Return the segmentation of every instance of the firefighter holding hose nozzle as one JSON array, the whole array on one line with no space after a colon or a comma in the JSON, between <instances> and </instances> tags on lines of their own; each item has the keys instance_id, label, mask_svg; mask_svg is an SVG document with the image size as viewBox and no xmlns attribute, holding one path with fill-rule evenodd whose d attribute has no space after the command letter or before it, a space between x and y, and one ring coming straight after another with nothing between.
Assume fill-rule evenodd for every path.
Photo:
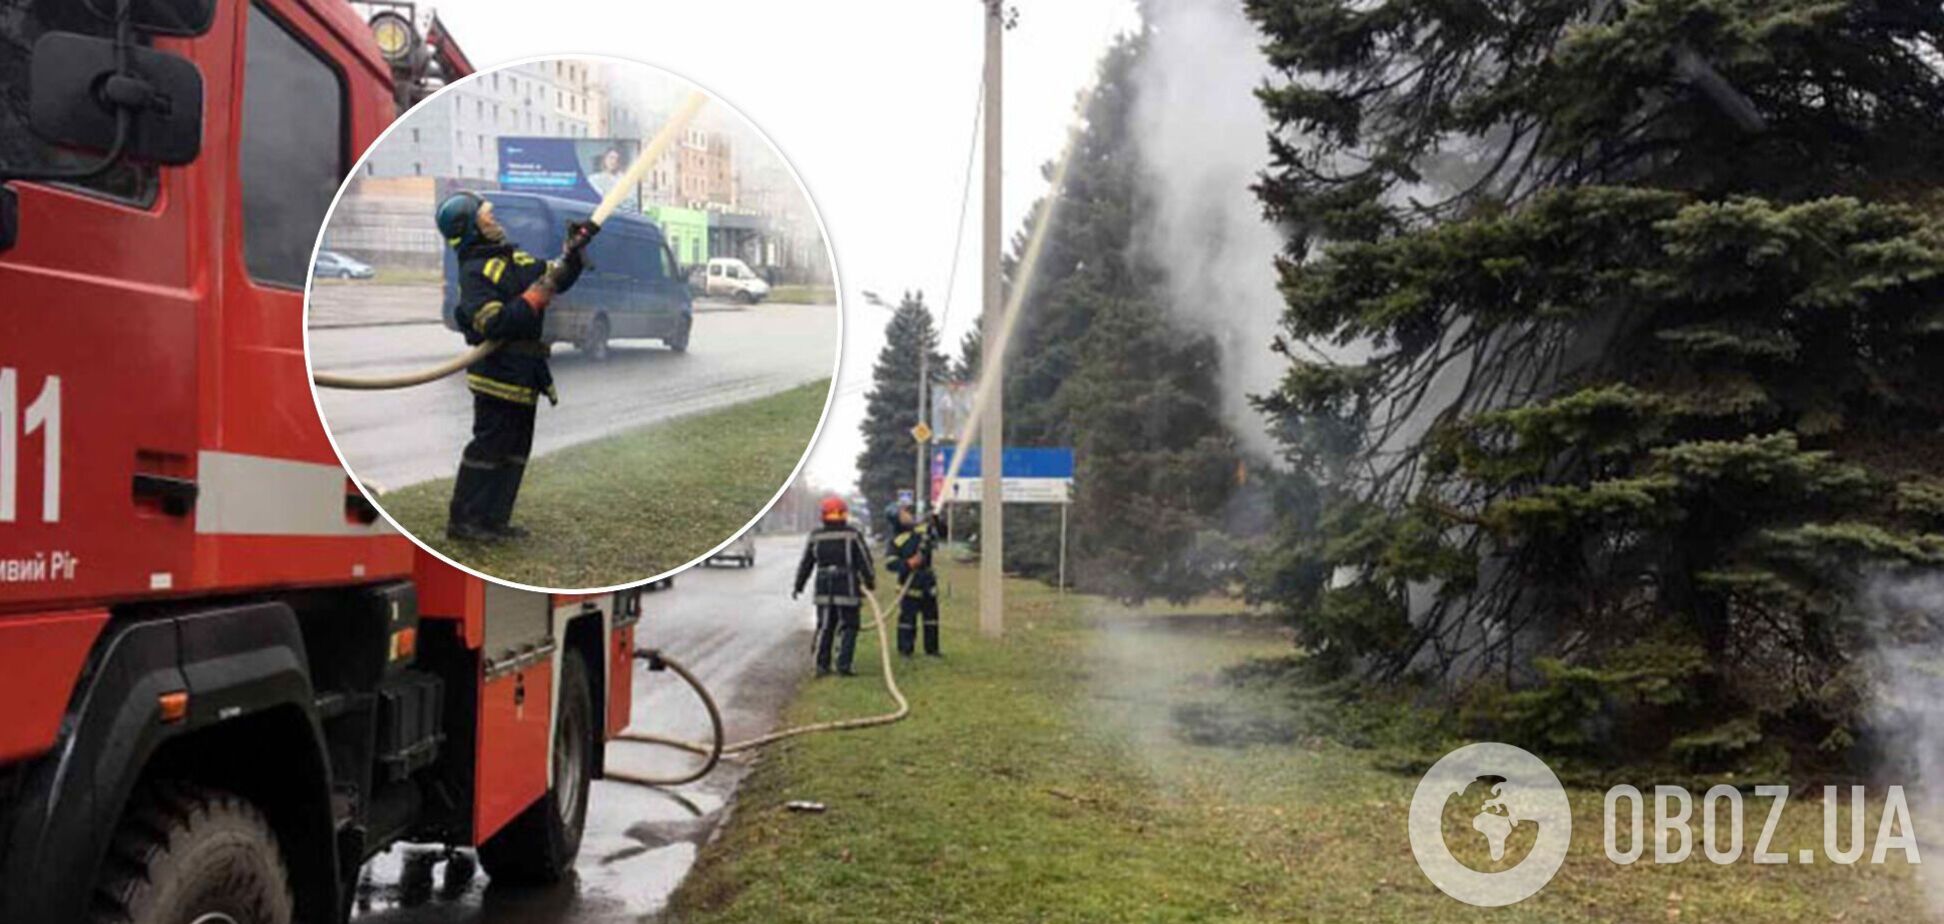
<instances>
[{"instance_id":1,"label":"firefighter holding hose nozzle","mask_svg":"<svg viewBox=\"0 0 1944 924\"><path fill-rule=\"evenodd\" d=\"M840 497L826 497L821 504L822 527L809 536L794 582L793 599L799 595L814 574L813 600L818 611L815 651L818 677L830 674L834 643L837 673L851 677L863 592L875 589L875 570L863 534L849 521L847 505Z\"/></svg>"},{"instance_id":2,"label":"firefighter holding hose nozzle","mask_svg":"<svg viewBox=\"0 0 1944 924\"><path fill-rule=\"evenodd\" d=\"M497 340L501 347L467 366L467 383L474 396L473 436L462 453L445 532L450 539L490 542L523 537L526 531L511 524L511 516L532 445L538 396L558 404L548 363L548 345L541 340L545 310L553 297L572 288L584 265L582 251L600 227L590 222L570 222L560 260L542 261L517 248L494 217L492 204L474 192L460 192L444 200L437 209L436 224L459 260L459 299L455 316L469 346Z\"/></svg>"},{"instance_id":3,"label":"firefighter holding hose nozzle","mask_svg":"<svg viewBox=\"0 0 1944 924\"><path fill-rule=\"evenodd\" d=\"M907 656L913 655L918 627L922 617L925 654L940 657L939 618L936 576L932 565L937 540L936 517L918 521L910 504L900 502L890 513L891 535L888 542L887 568L909 586L901 598L897 640L899 654Z\"/></svg>"}]
</instances>

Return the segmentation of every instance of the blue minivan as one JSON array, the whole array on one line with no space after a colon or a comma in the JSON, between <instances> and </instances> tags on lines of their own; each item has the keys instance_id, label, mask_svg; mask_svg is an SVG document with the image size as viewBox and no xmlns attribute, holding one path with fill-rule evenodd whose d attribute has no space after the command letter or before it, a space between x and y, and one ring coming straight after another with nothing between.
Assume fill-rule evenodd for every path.
<instances>
[{"instance_id":1,"label":"blue minivan","mask_svg":"<svg viewBox=\"0 0 1944 924\"><path fill-rule=\"evenodd\" d=\"M692 295L659 226L641 216L615 212L586 250L588 266L571 291L556 298L546 313L543 339L547 342L568 342L595 359L605 359L610 339L659 339L677 353L687 350L693 320ZM480 194L491 204L509 239L534 256L551 260L560 254L567 222L589 219L594 207L591 203L519 192L489 191ZM448 248L444 258L444 319L447 327L458 330L454 317L458 296L456 254Z\"/></svg>"}]
</instances>

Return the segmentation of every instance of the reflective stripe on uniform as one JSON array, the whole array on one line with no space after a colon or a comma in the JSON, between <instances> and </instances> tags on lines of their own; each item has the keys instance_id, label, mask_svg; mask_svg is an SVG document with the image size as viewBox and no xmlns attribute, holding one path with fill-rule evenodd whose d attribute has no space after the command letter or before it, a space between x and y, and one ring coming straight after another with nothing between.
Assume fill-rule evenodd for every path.
<instances>
[{"instance_id":1,"label":"reflective stripe on uniform","mask_svg":"<svg viewBox=\"0 0 1944 924\"><path fill-rule=\"evenodd\" d=\"M522 266L531 265L537 262L536 258L532 256L524 251L515 251L513 255L514 264Z\"/></svg>"},{"instance_id":2,"label":"reflective stripe on uniform","mask_svg":"<svg viewBox=\"0 0 1944 924\"><path fill-rule=\"evenodd\" d=\"M861 602L861 598L852 596L822 595L814 595L813 602L819 605L846 606L858 606Z\"/></svg>"},{"instance_id":3,"label":"reflective stripe on uniform","mask_svg":"<svg viewBox=\"0 0 1944 924\"><path fill-rule=\"evenodd\" d=\"M503 307L503 303L496 301L491 301L480 307L475 313L472 326L479 333L484 334L489 323L499 314Z\"/></svg>"},{"instance_id":4,"label":"reflective stripe on uniform","mask_svg":"<svg viewBox=\"0 0 1944 924\"><path fill-rule=\"evenodd\" d=\"M485 377L477 374L467 374L468 385L474 392L491 397L523 404L531 405L536 403L536 394L534 389L519 386Z\"/></svg>"},{"instance_id":5,"label":"reflective stripe on uniform","mask_svg":"<svg viewBox=\"0 0 1944 924\"><path fill-rule=\"evenodd\" d=\"M507 261L500 257L493 257L486 262L482 269L482 274L495 284L499 282L507 266Z\"/></svg>"}]
</instances>

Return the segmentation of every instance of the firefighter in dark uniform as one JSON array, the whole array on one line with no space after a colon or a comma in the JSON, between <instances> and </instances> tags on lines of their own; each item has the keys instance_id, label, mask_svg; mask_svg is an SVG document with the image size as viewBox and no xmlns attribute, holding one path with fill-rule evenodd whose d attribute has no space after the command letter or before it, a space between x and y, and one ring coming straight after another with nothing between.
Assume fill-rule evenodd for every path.
<instances>
[{"instance_id":1,"label":"firefighter in dark uniform","mask_svg":"<svg viewBox=\"0 0 1944 924\"><path fill-rule=\"evenodd\" d=\"M918 625L922 618L925 654L932 656L940 656L939 621L936 574L933 569L933 556L937 539L934 520L916 521L910 504L900 503L890 513L890 537L888 543L887 569L898 576L901 584L908 584L901 597L897 642L899 653L906 656L913 654Z\"/></svg>"},{"instance_id":2,"label":"firefighter in dark uniform","mask_svg":"<svg viewBox=\"0 0 1944 924\"><path fill-rule=\"evenodd\" d=\"M836 671L843 676L853 676L852 664L864 590L875 589L875 571L864 535L849 522L847 506L839 497L827 497L821 507L822 527L809 536L796 576L793 597L799 596L814 573L813 600L819 610L815 649L818 676L827 675L831 669L833 641L836 646Z\"/></svg>"},{"instance_id":3,"label":"firefighter in dark uniform","mask_svg":"<svg viewBox=\"0 0 1944 924\"><path fill-rule=\"evenodd\" d=\"M541 339L545 311L554 296L571 288L584 268L582 251L599 227L590 223L570 222L560 260L543 261L518 248L495 219L491 203L468 191L444 199L437 212L437 226L458 257L459 299L454 317L469 346L496 339L500 348L467 367L467 383L474 396L473 437L462 453L449 510L447 537L479 542L524 537L526 531L510 522L533 440L538 396L558 403L547 359L550 348Z\"/></svg>"}]
</instances>

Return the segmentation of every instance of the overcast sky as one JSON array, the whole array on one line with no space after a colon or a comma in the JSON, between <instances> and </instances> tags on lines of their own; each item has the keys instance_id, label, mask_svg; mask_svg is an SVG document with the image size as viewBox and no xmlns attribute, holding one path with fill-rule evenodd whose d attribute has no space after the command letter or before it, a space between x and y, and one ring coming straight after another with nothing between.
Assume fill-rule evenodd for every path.
<instances>
[{"instance_id":1,"label":"overcast sky","mask_svg":"<svg viewBox=\"0 0 1944 924\"><path fill-rule=\"evenodd\" d=\"M865 394L887 315L864 303L859 293L870 289L893 299L904 289L922 289L935 310L943 308L983 58L983 0L849 0L821 4L796 0L717 0L683 3L636 0L436 0L434 6L477 67L537 55L605 54L626 57L667 68L711 90L763 129L797 169L819 207L836 253L847 309L845 345L837 399L806 473L824 487L853 483ZM1009 241L1032 200L1044 191L1039 167L1055 155L1071 122L1073 102L1113 36L1138 26L1133 0L1012 0L1019 10L1018 27L1007 33L1004 97L1004 235ZM951 294L944 350L952 355L979 306L979 192L976 172L956 287Z\"/></svg>"}]
</instances>

